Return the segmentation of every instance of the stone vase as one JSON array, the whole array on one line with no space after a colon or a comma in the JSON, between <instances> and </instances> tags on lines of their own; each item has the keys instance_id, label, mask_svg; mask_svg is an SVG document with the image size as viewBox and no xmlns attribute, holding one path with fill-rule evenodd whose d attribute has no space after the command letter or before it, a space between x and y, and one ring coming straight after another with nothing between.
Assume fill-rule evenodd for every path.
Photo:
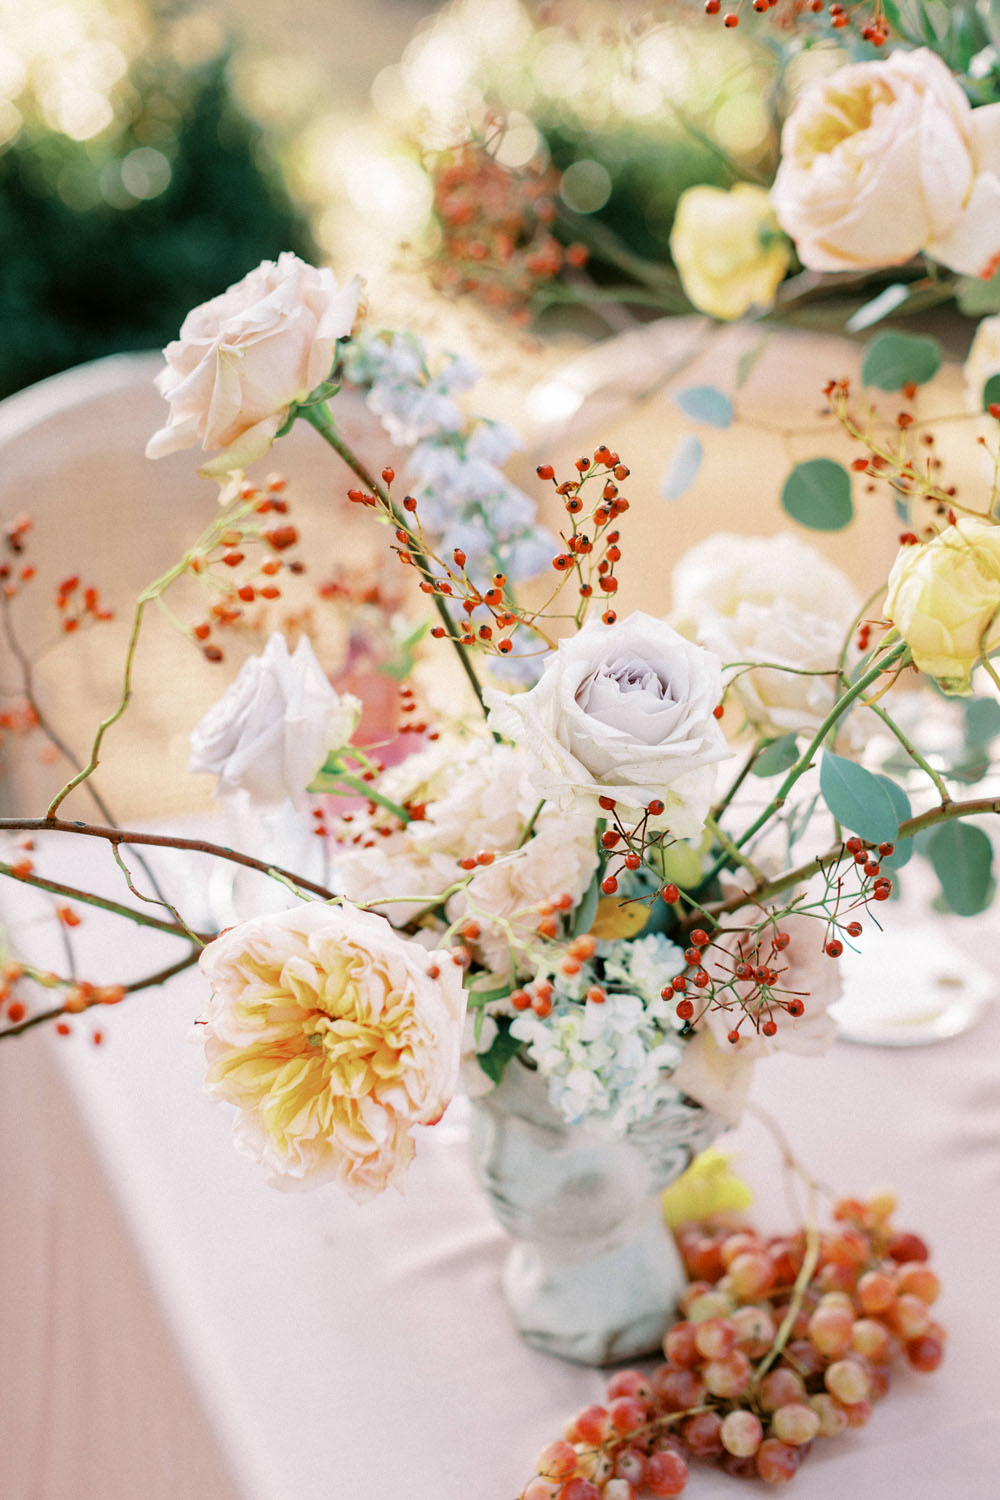
<instances>
[{"instance_id":1,"label":"stone vase","mask_svg":"<svg viewBox=\"0 0 1000 1500\"><path fill-rule=\"evenodd\" d=\"M656 1351L685 1279L674 1241L664 1222L659 1195L724 1128L724 1123L665 1081L647 1118L631 1127L623 1138L608 1138L583 1124L569 1125L549 1103L545 1079L515 1058L497 1088L472 1102L471 1142L475 1167L497 1218L515 1240L503 1268L503 1289L518 1330L532 1347L584 1365L605 1365Z\"/></svg>"}]
</instances>

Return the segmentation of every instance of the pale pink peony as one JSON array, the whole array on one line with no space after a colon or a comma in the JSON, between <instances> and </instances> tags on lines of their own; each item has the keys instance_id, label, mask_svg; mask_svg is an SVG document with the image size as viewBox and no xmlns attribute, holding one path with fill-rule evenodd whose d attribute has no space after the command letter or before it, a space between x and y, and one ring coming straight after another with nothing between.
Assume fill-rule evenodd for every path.
<instances>
[{"instance_id":1,"label":"pale pink peony","mask_svg":"<svg viewBox=\"0 0 1000 1500\"><path fill-rule=\"evenodd\" d=\"M184 320L179 337L163 351L168 366L155 380L171 408L168 422L150 439L145 453L153 459L196 444L206 452L223 449L201 472L218 475L251 463L268 452L293 403L302 400L330 374L337 340L351 332L363 290L357 276L340 288L331 270L313 268L290 252L283 252L276 263L266 261L221 295L193 309Z\"/></svg>"},{"instance_id":2,"label":"pale pink peony","mask_svg":"<svg viewBox=\"0 0 1000 1500\"><path fill-rule=\"evenodd\" d=\"M263 1164L277 1187L297 1188L336 1180L359 1202L393 1185L401 1190L414 1149L412 1126L435 1123L456 1091L465 1009L461 972L446 952L429 950L397 933L383 917L351 907L315 903L250 920L226 931L203 951L200 964L214 991L204 1026L209 1092L237 1106L236 1144Z\"/></svg>"}]
</instances>

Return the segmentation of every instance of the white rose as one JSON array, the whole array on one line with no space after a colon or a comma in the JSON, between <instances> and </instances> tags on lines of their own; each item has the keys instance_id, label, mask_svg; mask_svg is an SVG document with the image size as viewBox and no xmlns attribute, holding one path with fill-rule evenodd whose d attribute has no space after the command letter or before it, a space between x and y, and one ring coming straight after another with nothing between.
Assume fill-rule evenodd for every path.
<instances>
[{"instance_id":1,"label":"white rose","mask_svg":"<svg viewBox=\"0 0 1000 1500\"><path fill-rule=\"evenodd\" d=\"M795 242L802 263L816 270L849 270L903 263L922 250L959 273L987 277L995 270L1000 252L1000 103L973 109L943 61L926 48L909 53L898 51L885 60L850 64L807 88L787 118L782 135L782 159L771 195L779 222Z\"/></svg>"},{"instance_id":2,"label":"white rose","mask_svg":"<svg viewBox=\"0 0 1000 1500\"><path fill-rule=\"evenodd\" d=\"M966 405L970 412L978 414L983 413L983 393L985 385L991 377L1000 373L1000 313L982 319L978 326L963 367ZM992 472L992 460L989 467Z\"/></svg>"},{"instance_id":3,"label":"white rose","mask_svg":"<svg viewBox=\"0 0 1000 1500\"><path fill-rule=\"evenodd\" d=\"M327 680L308 640L303 636L291 656L283 635L273 634L262 654L248 659L224 696L212 707L192 732L189 771L218 774L217 794L232 793L243 787L257 804L274 805L288 799L301 808L306 789L321 768L329 752L347 745L360 719L361 703L351 694L338 694Z\"/></svg>"},{"instance_id":4,"label":"white rose","mask_svg":"<svg viewBox=\"0 0 1000 1500\"><path fill-rule=\"evenodd\" d=\"M664 622L638 612L609 627L594 620L573 636L560 642L534 689L515 695L486 690L490 727L529 751L533 787L560 809L602 816L599 797L612 798L622 810L639 813L655 800L664 801L663 825L680 838L700 833L711 802L715 763L730 754L713 712L721 696L721 667L717 657L687 641Z\"/></svg>"},{"instance_id":5,"label":"white rose","mask_svg":"<svg viewBox=\"0 0 1000 1500\"><path fill-rule=\"evenodd\" d=\"M151 459L198 444L204 451L225 450L203 468L203 473L218 474L247 465L267 453L293 402L301 401L330 374L337 340L351 332L361 297L361 281L356 277L340 288L331 270L314 268L287 251L275 263L266 261L219 296L193 309L184 320L178 339L164 349L167 366L155 383L172 408L167 423L149 441L146 452Z\"/></svg>"},{"instance_id":6,"label":"white rose","mask_svg":"<svg viewBox=\"0 0 1000 1500\"><path fill-rule=\"evenodd\" d=\"M837 667L848 631L862 604L850 579L814 548L790 534L753 538L721 532L685 553L673 572L672 583L676 624L684 632L734 666L727 676L748 719L763 734L778 736L791 732L815 732L834 703L835 677L805 673L832 673ZM794 670L760 668L749 671L736 664L756 661L778 664Z\"/></svg>"}]
</instances>

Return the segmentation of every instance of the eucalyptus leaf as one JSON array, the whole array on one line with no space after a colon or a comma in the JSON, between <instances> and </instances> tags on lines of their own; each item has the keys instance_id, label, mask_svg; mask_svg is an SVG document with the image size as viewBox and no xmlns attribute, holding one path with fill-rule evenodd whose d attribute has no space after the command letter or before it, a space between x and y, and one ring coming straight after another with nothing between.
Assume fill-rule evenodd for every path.
<instances>
[{"instance_id":1,"label":"eucalyptus leaf","mask_svg":"<svg viewBox=\"0 0 1000 1500\"><path fill-rule=\"evenodd\" d=\"M788 514L801 524L815 530L834 531L843 529L850 524L854 513L849 473L843 465L832 459L821 457L798 463L786 479L781 496L782 505Z\"/></svg>"},{"instance_id":2,"label":"eucalyptus leaf","mask_svg":"<svg viewBox=\"0 0 1000 1500\"><path fill-rule=\"evenodd\" d=\"M789 734L770 742L753 763L752 774L763 779L774 776L788 770L798 758L797 740L795 734Z\"/></svg>"},{"instance_id":3,"label":"eucalyptus leaf","mask_svg":"<svg viewBox=\"0 0 1000 1500\"><path fill-rule=\"evenodd\" d=\"M477 1061L483 1072L496 1084L500 1082L507 1067L521 1047L520 1041L512 1036L502 1020L499 1020L496 1038L485 1052L477 1054Z\"/></svg>"},{"instance_id":4,"label":"eucalyptus leaf","mask_svg":"<svg viewBox=\"0 0 1000 1500\"><path fill-rule=\"evenodd\" d=\"M904 283L893 283L864 305L848 319L845 325L846 331L850 333L860 332L882 320L905 303L910 294L910 287Z\"/></svg>"},{"instance_id":5,"label":"eucalyptus leaf","mask_svg":"<svg viewBox=\"0 0 1000 1500\"><path fill-rule=\"evenodd\" d=\"M967 316L977 318L1000 311L1000 271L987 281L977 277L964 277L959 279L956 286L956 299L960 311Z\"/></svg>"},{"instance_id":6,"label":"eucalyptus leaf","mask_svg":"<svg viewBox=\"0 0 1000 1500\"><path fill-rule=\"evenodd\" d=\"M725 393L714 386L705 385L685 388L675 394L674 399L676 405L691 419L719 428L726 428L732 424L733 416L732 400Z\"/></svg>"},{"instance_id":7,"label":"eucalyptus leaf","mask_svg":"<svg viewBox=\"0 0 1000 1500\"><path fill-rule=\"evenodd\" d=\"M857 764L828 750L823 753L820 771L820 787L824 802L837 821L864 839L873 843L892 842L897 838L900 819L897 809L900 805L897 794L904 796L887 778L876 775Z\"/></svg>"},{"instance_id":8,"label":"eucalyptus leaf","mask_svg":"<svg viewBox=\"0 0 1000 1500\"><path fill-rule=\"evenodd\" d=\"M942 888L942 893L951 911L963 916L972 916L985 909L989 903L993 886L992 873L993 848L990 839L979 827L956 820L944 824L935 830L927 846L928 855Z\"/></svg>"},{"instance_id":9,"label":"eucalyptus leaf","mask_svg":"<svg viewBox=\"0 0 1000 1500\"><path fill-rule=\"evenodd\" d=\"M572 927L572 937L578 937L590 931L595 919L601 894L600 890L601 870L599 866L581 901L575 910Z\"/></svg>"},{"instance_id":10,"label":"eucalyptus leaf","mask_svg":"<svg viewBox=\"0 0 1000 1500\"><path fill-rule=\"evenodd\" d=\"M989 377L985 383L982 396L982 405L984 411L994 404L1000 403L1000 373L995 373Z\"/></svg>"},{"instance_id":11,"label":"eucalyptus leaf","mask_svg":"<svg viewBox=\"0 0 1000 1500\"><path fill-rule=\"evenodd\" d=\"M989 744L1000 732L1000 702L994 699L982 698L971 698L964 701L965 733L966 742L970 745L981 746Z\"/></svg>"},{"instance_id":12,"label":"eucalyptus leaf","mask_svg":"<svg viewBox=\"0 0 1000 1500\"><path fill-rule=\"evenodd\" d=\"M909 798L903 790L895 781L883 775L877 775L876 779L882 782L889 797L893 804L898 823L902 823L912 816L912 809ZM894 853L881 859L882 869L888 871L898 871L908 863L914 852L913 839L900 839L896 836Z\"/></svg>"},{"instance_id":13,"label":"eucalyptus leaf","mask_svg":"<svg viewBox=\"0 0 1000 1500\"><path fill-rule=\"evenodd\" d=\"M862 366L862 380L865 385L886 391L898 391L908 384L924 384L937 373L941 363L941 347L938 341L930 337L895 331L887 331L878 335L866 348Z\"/></svg>"},{"instance_id":14,"label":"eucalyptus leaf","mask_svg":"<svg viewBox=\"0 0 1000 1500\"><path fill-rule=\"evenodd\" d=\"M679 499L690 489L700 469L703 456L703 446L695 434L687 433L679 441L660 485L660 495L667 500L673 501Z\"/></svg>"}]
</instances>

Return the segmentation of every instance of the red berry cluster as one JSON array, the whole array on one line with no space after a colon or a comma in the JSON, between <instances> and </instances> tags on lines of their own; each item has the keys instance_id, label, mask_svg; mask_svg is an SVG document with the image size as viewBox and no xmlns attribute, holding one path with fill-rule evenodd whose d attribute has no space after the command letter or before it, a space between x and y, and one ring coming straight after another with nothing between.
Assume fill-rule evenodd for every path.
<instances>
[{"instance_id":1,"label":"red berry cluster","mask_svg":"<svg viewBox=\"0 0 1000 1500\"><path fill-rule=\"evenodd\" d=\"M864 39L877 47L883 46L889 34L889 26L881 0L874 0L869 4L844 5L836 2L827 4L825 0L751 0L751 11L760 15L773 13L772 18L782 29L790 30L802 26L812 16L827 15L833 28L839 30L854 25ZM743 0L736 0L735 6L723 14L723 24L730 29L739 25ZM705 0L704 8L706 15L715 16L722 13L722 0Z\"/></svg>"},{"instance_id":2,"label":"red berry cluster","mask_svg":"<svg viewBox=\"0 0 1000 1500\"><path fill-rule=\"evenodd\" d=\"M935 454L936 437L909 409L898 410L892 419L881 419L875 407L869 407L862 420L852 411L850 381L843 379L828 381L822 389L831 411L849 437L864 446L865 453L851 461L850 468L867 479L866 492L874 492L879 482L889 483L896 502L922 500L932 507L926 522L920 528L924 539L933 536L943 523L954 524L952 505L959 493L956 486L944 484L942 475L943 463ZM914 530L908 529L899 536L900 545L914 545L921 539ZM910 382L902 387L901 394L911 404L917 393L917 384ZM981 434L977 442L986 446L986 440Z\"/></svg>"},{"instance_id":3,"label":"red berry cluster","mask_svg":"<svg viewBox=\"0 0 1000 1500\"><path fill-rule=\"evenodd\" d=\"M81 575L75 574L62 579L56 587L54 603L60 617L61 630L67 634L72 633L88 622L103 622L113 619L113 611L102 605L98 588L91 586L81 586ZM20 562L0 560L0 579L5 604L14 600L24 586L35 580L38 571L33 563L23 560L27 547L26 539L33 528L33 519L25 514L20 514L4 525L3 536L5 550Z\"/></svg>"},{"instance_id":4,"label":"red berry cluster","mask_svg":"<svg viewBox=\"0 0 1000 1500\"><path fill-rule=\"evenodd\" d=\"M486 305L523 323L530 320L529 304L536 288L560 275L566 267L581 267L587 260L587 249L581 244L562 245L550 230L557 215L559 172L534 162L519 171L502 165L489 148L501 138L502 128L488 141L470 141L436 155L429 164L434 186L434 208L442 238L430 273L435 287L451 295L477 295Z\"/></svg>"},{"instance_id":5,"label":"red berry cluster","mask_svg":"<svg viewBox=\"0 0 1000 1500\"><path fill-rule=\"evenodd\" d=\"M227 520L226 526L203 549L193 552L187 560L190 574L207 579L214 598L203 619L191 627L190 633L207 660L216 664L225 658L221 648L211 637L215 631L245 623L247 606L256 602L269 603L281 597L277 576L283 571L300 575L306 568L299 558L282 556L297 544L299 536L296 526L280 519L288 514L289 505L283 494L288 482L280 473L268 476L262 489L248 481L239 488L239 507ZM264 561L248 562L248 547L263 547Z\"/></svg>"},{"instance_id":6,"label":"red berry cluster","mask_svg":"<svg viewBox=\"0 0 1000 1500\"><path fill-rule=\"evenodd\" d=\"M659 817L666 810L662 799L653 799L647 806L640 819L632 826L627 826L621 819L614 799L602 795L598 800L602 810L608 814L611 825L601 834L600 843L606 855L605 872L600 888L606 896L617 892L622 874L639 870L651 848L676 841L667 837L662 830L649 828L650 819ZM675 885L669 885L660 893L665 901L676 902L681 894Z\"/></svg>"},{"instance_id":7,"label":"red berry cluster","mask_svg":"<svg viewBox=\"0 0 1000 1500\"><path fill-rule=\"evenodd\" d=\"M566 550L553 557L552 568L561 576L559 585L541 610L520 608L509 592L505 573L497 572L486 587L480 587L467 573L467 556L459 547L445 560L435 550L421 524L417 498L406 495L399 510L390 494L396 471L388 467L381 471L382 486L347 491L350 502L381 511L394 526L394 551L403 565L417 569L421 590L450 606L454 603L465 617L450 636L447 625L435 625L430 632L435 639L449 639L463 646L476 646L490 654L509 656L514 652L514 632L521 627L539 639L546 650L555 646L543 628L553 602L567 581L574 579L580 599L575 622L581 625L590 599L596 595L610 599L619 588L615 568L621 557L621 532L611 524L629 509L629 501L620 493L619 485L631 472L616 452L602 444L591 457L582 457L575 462L576 479L558 482L552 464L538 465L538 478L553 483L571 521L568 529L560 534ZM580 491L595 478L601 483L600 500L587 504ZM608 607L601 613L604 624L613 624L618 616Z\"/></svg>"},{"instance_id":8,"label":"red berry cluster","mask_svg":"<svg viewBox=\"0 0 1000 1500\"><path fill-rule=\"evenodd\" d=\"M792 1479L816 1440L868 1423L875 1402L888 1392L893 1365L903 1356L914 1371L933 1371L943 1358L945 1332L929 1312L939 1293L938 1278L928 1265L927 1247L918 1236L892 1230L892 1196L882 1195L869 1201L843 1200L834 1207L834 1229L822 1234L763 1237L751 1228L720 1219L688 1223L678 1230L678 1243L692 1280L680 1301L683 1318L668 1329L662 1343L666 1361L649 1372L623 1370L610 1379L604 1404L586 1407L568 1422L563 1438L547 1445L538 1456L535 1476L522 1492L521 1500L635 1500L679 1495L685 1486L692 1458L714 1461L730 1475L778 1484Z\"/></svg>"}]
</instances>

